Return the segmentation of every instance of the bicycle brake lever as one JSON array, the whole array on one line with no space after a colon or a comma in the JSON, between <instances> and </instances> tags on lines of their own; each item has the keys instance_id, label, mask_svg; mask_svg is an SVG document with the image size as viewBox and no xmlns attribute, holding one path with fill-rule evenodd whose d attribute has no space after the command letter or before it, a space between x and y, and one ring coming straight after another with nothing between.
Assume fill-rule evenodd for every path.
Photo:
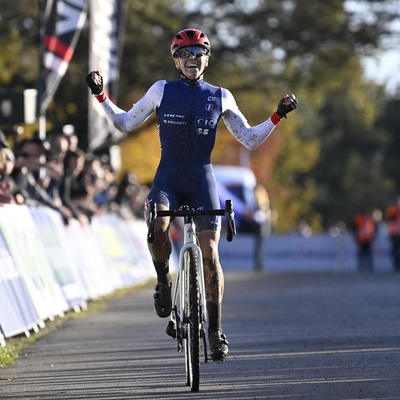
<instances>
[{"instance_id":1,"label":"bicycle brake lever","mask_svg":"<svg viewBox=\"0 0 400 400\"><path fill-rule=\"evenodd\" d=\"M227 229L227 241L230 242L233 240L233 236L237 235L236 234L236 226L235 222L234 215L233 205L231 200L226 200L225 205L225 216L227 219L228 224Z\"/></svg>"}]
</instances>

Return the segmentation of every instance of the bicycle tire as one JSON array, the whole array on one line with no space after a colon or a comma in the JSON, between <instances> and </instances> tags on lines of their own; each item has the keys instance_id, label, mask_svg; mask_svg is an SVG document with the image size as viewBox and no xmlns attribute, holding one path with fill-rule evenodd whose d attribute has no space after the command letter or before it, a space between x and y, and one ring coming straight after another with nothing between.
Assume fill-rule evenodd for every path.
<instances>
[{"instance_id":1,"label":"bicycle tire","mask_svg":"<svg viewBox=\"0 0 400 400\"><path fill-rule=\"evenodd\" d=\"M185 259L188 263L188 268L186 269L188 276L186 281L185 306L186 314L188 322L187 325L187 337L185 343L186 377L186 384L191 387L191 391L198 391L200 382L200 317L199 294L198 272L197 257L193 249L191 248L186 251Z\"/></svg>"}]
</instances>

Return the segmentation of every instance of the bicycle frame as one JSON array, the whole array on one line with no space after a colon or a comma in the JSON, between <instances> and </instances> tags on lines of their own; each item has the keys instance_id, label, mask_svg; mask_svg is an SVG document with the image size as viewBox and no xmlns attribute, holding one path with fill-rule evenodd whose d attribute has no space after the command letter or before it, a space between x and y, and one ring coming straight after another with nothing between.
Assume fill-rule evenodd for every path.
<instances>
[{"instance_id":1,"label":"bicycle frame","mask_svg":"<svg viewBox=\"0 0 400 400\"><path fill-rule=\"evenodd\" d=\"M200 363L200 342L203 338L204 359L207 363L207 349L204 325L207 321L206 296L202 252L198 242L194 219L196 216L215 215L226 216L228 223L227 240L231 242L236 232L232 202L227 199L225 209L207 210L190 210L186 205L177 210L165 210L157 211L155 203L151 204L148 222L149 229L147 238L149 243L154 242L154 226L155 220L158 216L171 217L184 217L184 234L183 244L180 250L178 272L173 293L171 316L166 330L167 334L177 340L178 352L185 350L186 384L191 387L191 391L199 391Z\"/></svg>"},{"instance_id":2,"label":"bicycle frame","mask_svg":"<svg viewBox=\"0 0 400 400\"><path fill-rule=\"evenodd\" d=\"M185 221L184 228L184 243L179 254L179 260L178 277L175 284L173 303L172 309L176 303L176 299L178 288L180 289L179 293L180 299L184 298L185 289L184 285L187 283L185 279L186 268L188 267L185 263L184 256L186 251L191 248L195 251L197 258L198 274L200 290L201 307L202 313L201 318L203 324L207 322L206 300L205 289L204 273L202 257L202 252L197 241L197 236L193 220L189 221ZM179 309L180 320L183 321L184 311L181 303L180 311ZM173 313L171 313L171 320L173 320ZM175 325L176 321L174 321Z\"/></svg>"}]
</instances>

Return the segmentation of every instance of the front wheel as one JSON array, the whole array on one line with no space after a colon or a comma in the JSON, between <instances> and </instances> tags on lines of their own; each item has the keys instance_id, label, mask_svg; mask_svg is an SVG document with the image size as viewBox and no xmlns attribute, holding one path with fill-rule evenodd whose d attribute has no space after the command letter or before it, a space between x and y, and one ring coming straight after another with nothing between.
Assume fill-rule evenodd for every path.
<instances>
[{"instance_id":1,"label":"front wheel","mask_svg":"<svg viewBox=\"0 0 400 400\"><path fill-rule=\"evenodd\" d=\"M192 391L199 391L200 371L200 333L199 329L200 325L199 288L198 273L197 256L193 248L191 248L186 251L184 258L185 266L185 297L184 304L187 333L185 343L186 381L187 386L190 386Z\"/></svg>"}]
</instances>

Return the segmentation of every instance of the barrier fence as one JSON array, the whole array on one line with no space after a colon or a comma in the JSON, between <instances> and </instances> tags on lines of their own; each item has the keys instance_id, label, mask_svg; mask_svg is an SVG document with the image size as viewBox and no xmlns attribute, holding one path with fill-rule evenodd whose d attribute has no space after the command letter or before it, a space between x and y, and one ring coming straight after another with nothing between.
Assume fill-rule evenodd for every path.
<instances>
[{"instance_id":1,"label":"barrier fence","mask_svg":"<svg viewBox=\"0 0 400 400\"><path fill-rule=\"evenodd\" d=\"M113 214L95 216L90 225L83 226L75 219L66 227L57 212L44 207L37 208L19 205L4 205L0 210L0 344L4 345L7 338L22 334L29 336L31 331L38 331L46 322L69 311L86 308L87 302L111 293L117 289L142 283L156 277L146 242L147 227L143 219L124 220ZM348 232L333 237L327 233L303 237L296 235L274 235L263 240L262 248L263 270L273 272L330 272L357 271L355 240ZM222 239L220 243L220 258L224 270L244 270L255 269L255 238L248 235L238 235L231 244ZM389 241L386 228L382 226L373 245L375 271L392 271ZM171 256L171 270L176 270L176 252Z\"/></svg>"},{"instance_id":2,"label":"barrier fence","mask_svg":"<svg viewBox=\"0 0 400 400\"><path fill-rule=\"evenodd\" d=\"M155 277L154 268L147 248L146 237L147 229L144 220L124 220L115 215L95 216L89 226L83 226L75 219L66 227L59 214L51 209L39 207L37 208L19 205L4 205L0 210L0 340L3 346L6 338L21 334L30 335L30 331L38 331L47 321L63 315L68 311L85 308L89 301L111 293L117 289L142 283Z\"/></svg>"},{"instance_id":3,"label":"barrier fence","mask_svg":"<svg viewBox=\"0 0 400 400\"><path fill-rule=\"evenodd\" d=\"M305 237L297 234L291 234L273 235L262 240L262 248L258 251L262 252L262 269L268 272L349 272L357 272L357 247L353 235L347 231L336 235L331 235L327 233L314 234L309 237ZM255 248L258 242L252 235L237 235L231 244L224 240L220 240L220 259L224 270L238 270L242 271L255 269ZM372 244L374 272L388 272L393 271L390 240L387 233L387 228L385 224L380 224L374 244Z\"/></svg>"}]
</instances>

